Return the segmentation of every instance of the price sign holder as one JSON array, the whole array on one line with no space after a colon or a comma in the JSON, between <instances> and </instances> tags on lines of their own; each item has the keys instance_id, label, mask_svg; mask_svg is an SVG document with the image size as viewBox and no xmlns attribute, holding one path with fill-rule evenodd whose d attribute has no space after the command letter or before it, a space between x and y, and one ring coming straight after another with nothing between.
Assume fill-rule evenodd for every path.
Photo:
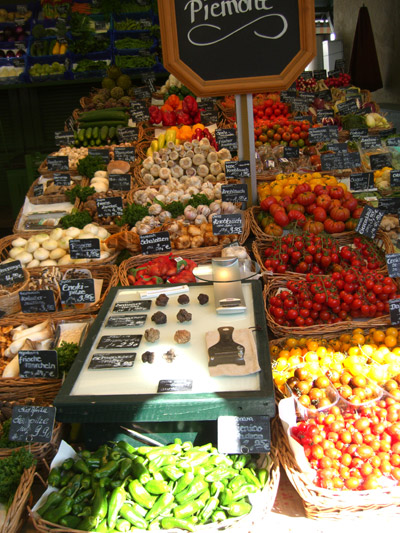
<instances>
[{"instance_id":1,"label":"price sign holder","mask_svg":"<svg viewBox=\"0 0 400 533\"><path fill-rule=\"evenodd\" d=\"M221 453L244 454L250 454L267 453L270 451L271 441L270 420L268 416L258 415L256 416L246 416L242 417L232 416L222 416L218 417L218 449Z\"/></svg>"},{"instance_id":2,"label":"price sign holder","mask_svg":"<svg viewBox=\"0 0 400 533\"><path fill-rule=\"evenodd\" d=\"M160 232L143 235L140 236L140 243L142 250L142 254L149 254L169 252L171 248L170 236L168 231L162 231Z\"/></svg>"},{"instance_id":3,"label":"price sign holder","mask_svg":"<svg viewBox=\"0 0 400 533\"><path fill-rule=\"evenodd\" d=\"M396 326L400 325L400 299L392 299L394 300L389 300L389 305L390 319L392 326Z\"/></svg>"},{"instance_id":4,"label":"price sign holder","mask_svg":"<svg viewBox=\"0 0 400 533\"><path fill-rule=\"evenodd\" d=\"M19 405L13 407L11 422L9 433L9 440L13 441L28 442L37 442L46 443L51 441L55 418L56 409L54 407L34 406L30 405L23 406Z\"/></svg>"},{"instance_id":5,"label":"price sign holder","mask_svg":"<svg viewBox=\"0 0 400 533\"><path fill-rule=\"evenodd\" d=\"M374 239L382 219L385 213L377 208L368 205L364 207L363 211L359 220L355 231L360 234Z\"/></svg>"},{"instance_id":6,"label":"price sign holder","mask_svg":"<svg viewBox=\"0 0 400 533\"><path fill-rule=\"evenodd\" d=\"M25 281L25 276L23 271L22 266L19 260L16 260L11 262L7 263L0 264L0 285L6 286L10 286Z\"/></svg>"},{"instance_id":7,"label":"price sign holder","mask_svg":"<svg viewBox=\"0 0 400 533\"><path fill-rule=\"evenodd\" d=\"M20 371L19 372L21 378L50 378L54 379L58 378L58 362L56 350L23 350L18 353Z\"/></svg>"},{"instance_id":8,"label":"price sign holder","mask_svg":"<svg viewBox=\"0 0 400 533\"><path fill-rule=\"evenodd\" d=\"M70 255L72 259L96 259L100 258L100 243L99 239L94 238L92 239L71 239L69 242L70 251Z\"/></svg>"}]
</instances>

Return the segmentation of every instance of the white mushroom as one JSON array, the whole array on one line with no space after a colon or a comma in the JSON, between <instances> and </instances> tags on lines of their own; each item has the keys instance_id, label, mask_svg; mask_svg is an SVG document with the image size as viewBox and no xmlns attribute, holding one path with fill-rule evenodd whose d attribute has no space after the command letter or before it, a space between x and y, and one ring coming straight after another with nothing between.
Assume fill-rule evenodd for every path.
<instances>
[{"instance_id":1,"label":"white mushroom","mask_svg":"<svg viewBox=\"0 0 400 533\"><path fill-rule=\"evenodd\" d=\"M160 168L159 175L159 177L165 180L167 180L171 175L171 170L168 168Z\"/></svg>"},{"instance_id":2,"label":"white mushroom","mask_svg":"<svg viewBox=\"0 0 400 533\"><path fill-rule=\"evenodd\" d=\"M195 153L193 157L193 164L197 166L204 164L206 160L203 154L201 153Z\"/></svg>"},{"instance_id":3,"label":"white mushroom","mask_svg":"<svg viewBox=\"0 0 400 533\"><path fill-rule=\"evenodd\" d=\"M179 165L184 169L187 169L191 167L192 165L192 160L188 157L184 157L179 161Z\"/></svg>"},{"instance_id":4,"label":"white mushroom","mask_svg":"<svg viewBox=\"0 0 400 533\"><path fill-rule=\"evenodd\" d=\"M169 155L170 160L174 161L178 159L179 157L179 155L177 151L176 150L172 150L170 154Z\"/></svg>"},{"instance_id":5,"label":"white mushroom","mask_svg":"<svg viewBox=\"0 0 400 533\"><path fill-rule=\"evenodd\" d=\"M171 168L171 173L172 177L177 178L179 178L183 176L184 172L182 167L178 166L173 166L175 167Z\"/></svg>"},{"instance_id":6,"label":"white mushroom","mask_svg":"<svg viewBox=\"0 0 400 533\"><path fill-rule=\"evenodd\" d=\"M150 172L152 176L157 177L159 176L160 166L155 164L150 168Z\"/></svg>"}]
</instances>

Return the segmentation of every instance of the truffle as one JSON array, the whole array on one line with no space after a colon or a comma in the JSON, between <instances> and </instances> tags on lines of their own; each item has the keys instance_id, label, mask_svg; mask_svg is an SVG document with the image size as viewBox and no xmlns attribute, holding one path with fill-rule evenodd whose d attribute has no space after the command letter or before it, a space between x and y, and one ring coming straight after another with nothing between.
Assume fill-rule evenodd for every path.
<instances>
[{"instance_id":1,"label":"truffle","mask_svg":"<svg viewBox=\"0 0 400 533\"><path fill-rule=\"evenodd\" d=\"M142 362L144 363L148 362L146 363L152 364L154 361L155 356L154 352L147 351L142 354Z\"/></svg>"},{"instance_id":2,"label":"truffle","mask_svg":"<svg viewBox=\"0 0 400 533\"><path fill-rule=\"evenodd\" d=\"M177 318L180 323L190 321L192 318L192 314L185 310L186 309L182 309L178 312L177 317Z\"/></svg>"},{"instance_id":3,"label":"truffle","mask_svg":"<svg viewBox=\"0 0 400 533\"><path fill-rule=\"evenodd\" d=\"M167 321L167 317L163 312L159 311L152 315L151 320L156 324L165 324Z\"/></svg>"},{"instance_id":4,"label":"truffle","mask_svg":"<svg viewBox=\"0 0 400 533\"><path fill-rule=\"evenodd\" d=\"M145 330L144 336L146 340L147 341L153 343L160 339L160 332L158 329L152 328L150 328Z\"/></svg>"},{"instance_id":5,"label":"truffle","mask_svg":"<svg viewBox=\"0 0 400 533\"><path fill-rule=\"evenodd\" d=\"M167 304L169 300L169 297L165 294L163 293L158 296L155 302L156 306L163 307L165 307Z\"/></svg>"},{"instance_id":6,"label":"truffle","mask_svg":"<svg viewBox=\"0 0 400 533\"><path fill-rule=\"evenodd\" d=\"M189 297L187 294L181 294L178 298L178 303L182 305L188 304L190 302L190 298Z\"/></svg>"},{"instance_id":7,"label":"truffle","mask_svg":"<svg viewBox=\"0 0 400 533\"><path fill-rule=\"evenodd\" d=\"M206 294L202 293L198 295L198 300L200 304L200 305L204 305L208 303L209 299L209 296Z\"/></svg>"},{"instance_id":8,"label":"truffle","mask_svg":"<svg viewBox=\"0 0 400 533\"><path fill-rule=\"evenodd\" d=\"M163 354L163 358L167 361L165 362L171 363L175 360L176 356L175 352L173 349L169 349L166 353Z\"/></svg>"},{"instance_id":9,"label":"truffle","mask_svg":"<svg viewBox=\"0 0 400 533\"><path fill-rule=\"evenodd\" d=\"M191 337L191 333L187 330L177 330L175 333L174 338L175 342L179 344L184 344L190 341Z\"/></svg>"}]
</instances>

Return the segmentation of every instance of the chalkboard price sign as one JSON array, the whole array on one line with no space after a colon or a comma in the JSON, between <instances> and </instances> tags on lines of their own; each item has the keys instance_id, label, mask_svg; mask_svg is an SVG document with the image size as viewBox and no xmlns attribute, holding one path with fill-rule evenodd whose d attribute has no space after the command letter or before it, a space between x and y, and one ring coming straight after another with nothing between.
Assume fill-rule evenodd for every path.
<instances>
[{"instance_id":1,"label":"chalkboard price sign","mask_svg":"<svg viewBox=\"0 0 400 533\"><path fill-rule=\"evenodd\" d=\"M101 369L124 368L132 368L134 364L136 357L136 353L94 353L89 364L89 369Z\"/></svg>"},{"instance_id":2,"label":"chalkboard price sign","mask_svg":"<svg viewBox=\"0 0 400 533\"><path fill-rule=\"evenodd\" d=\"M71 305L81 303L93 303L95 300L95 296L94 279L70 279L68 280L63 280L59 281L60 290L61 292L61 300L62 304Z\"/></svg>"},{"instance_id":3,"label":"chalkboard price sign","mask_svg":"<svg viewBox=\"0 0 400 533\"><path fill-rule=\"evenodd\" d=\"M215 134L217 143L218 143L219 149L226 148L234 153L238 151L237 135L235 129L231 128L232 129L219 129L215 130Z\"/></svg>"},{"instance_id":4,"label":"chalkboard price sign","mask_svg":"<svg viewBox=\"0 0 400 533\"><path fill-rule=\"evenodd\" d=\"M391 128L382 130L379 131L379 136L383 139L391 135L392 135L396 134L397 130L395 127Z\"/></svg>"},{"instance_id":5,"label":"chalkboard price sign","mask_svg":"<svg viewBox=\"0 0 400 533\"><path fill-rule=\"evenodd\" d=\"M362 138L361 139L361 147L364 149L368 149L377 147L381 146L381 138L378 136L367 136Z\"/></svg>"},{"instance_id":6,"label":"chalkboard price sign","mask_svg":"<svg viewBox=\"0 0 400 533\"><path fill-rule=\"evenodd\" d=\"M291 159L295 158L299 158L299 148L297 147L284 146L284 158Z\"/></svg>"},{"instance_id":7,"label":"chalkboard price sign","mask_svg":"<svg viewBox=\"0 0 400 533\"><path fill-rule=\"evenodd\" d=\"M345 60L343 59L336 59L335 62L335 69L339 70L340 72L344 72L345 70Z\"/></svg>"},{"instance_id":8,"label":"chalkboard price sign","mask_svg":"<svg viewBox=\"0 0 400 533\"><path fill-rule=\"evenodd\" d=\"M109 188L112 190L129 191L131 188L131 175L129 174L109 174Z\"/></svg>"},{"instance_id":9,"label":"chalkboard price sign","mask_svg":"<svg viewBox=\"0 0 400 533\"><path fill-rule=\"evenodd\" d=\"M400 170L391 170L390 173L390 183L392 187L399 187L400 185Z\"/></svg>"},{"instance_id":10,"label":"chalkboard price sign","mask_svg":"<svg viewBox=\"0 0 400 533\"><path fill-rule=\"evenodd\" d=\"M346 142L342 143L328 143L327 146L327 150L330 151L337 153L338 152L343 152L347 153L348 151L348 146Z\"/></svg>"},{"instance_id":11,"label":"chalkboard price sign","mask_svg":"<svg viewBox=\"0 0 400 533\"><path fill-rule=\"evenodd\" d=\"M48 156L47 158L47 162L48 170L51 171L67 171L69 168L69 160L68 156Z\"/></svg>"},{"instance_id":12,"label":"chalkboard price sign","mask_svg":"<svg viewBox=\"0 0 400 533\"><path fill-rule=\"evenodd\" d=\"M112 197L108 198L100 198L96 199L97 211L99 218L113 217L122 216L123 212L123 202L122 197Z\"/></svg>"},{"instance_id":13,"label":"chalkboard price sign","mask_svg":"<svg viewBox=\"0 0 400 533\"><path fill-rule=\"evenodd\" d=\"M323 90L316 93L316 96L321 99L326 101L330 101L332 100L332 96L330 88L326 90Z\"/></svg>"},{"instance_id":14,"label":"chalkboard price sign","mask_svg":"<svg viewBox=\"0 0 400 533\"><path fill-rule=\"evenodd\" d=\"M301 90L299 93L299 98L304 101L311 105L314 101L316 96L316 93L302 92Z\"/></svg>"},{"instance_id":15,"label":"chalkboard price sign","mask_svg":"<svg viewBox=\"0 0 400 533\"><path fill-rule=\"evenodd\" d=\"M150 90L148 86L143 86L145 87L135 87L134 90L134 95L136 100L143 100L151 98L152 95Z\"/></svg>"},{"instance_id":16,"label":"chalkboard price sign","mask_svg":"<svg viewBox=\"0 0 400 533\"><path fill-rule=\"evenodd\" d=\"M343 103L337 105L339 115L340 114L341 115L354 114L359 108L357 104L356 100L350 100Z\"/></svg>"},{"instance_id":17,"label":"chalkboard price sign","mask_svg":"<svg viewBox=\"0 0 400 533\"><path fill-rule=\"evenodd\" d=\"M115 147L114 150L114 156L115 160L131 162L135 161L135 148L133 147Z\"/></svg>"},{"instance_id":18,"label":"chalkboard price sign","mask_svg":"<svg viewBox=\"0 0 400 533\"><path fill-rule=\"evenodd\" d=\"M374 239L382 219L384 215L384 212L378 209L368 205L364 207L363 211L359 220L355 231L360 234L368 237Z\"/></svg>"},{"instance_id":19,"label":"chalkboard price sign","mask_svg":"<svg viewBox=\"0 0 400 533\"><path fill-rule=\"evenodd\" d=\"M400 277L400 255L399 253L395 253L393 254L386 254L385 259L386 257L386 262L388 270L388 273L390 277Z\"/></svg>"},{"instance_id":20,"label":"chalkboard price sign","mask_svg":"<svg viewBox=\"0 0 400 533\"><path fill-rule=\"evenodd\" d=\"M246 160L240 161L227 161L225 164L225 173L226 179L240 179L249 178L251 174L250 165L250 161Z\"/></svg>"},{"instance_id":21,"label":"chalkboard price sign","mask_svg":"<svg viewBox=\"0 0 400 533\"><path fill-rule=\"evenodd\" d=\"M70 173L54 173L53 177L54 183L54 185L59 186L69 186L71 183Z\"/></svg>"},{"instance_id":22,"label":"chalkboard price sign","mask_svg":"<svg viewBox=\"0 0 400 533\"><path fill-rule=\"evenodd\" d=\"M137 123L140 122L148 122L150 119L147 103L141 100L131 101L130 113L132 120Z\"/></svg>"},{"instance_id":23,"label":"chalkboard price sign","mask_svg":"<svg viewBox=\"0 0 400 533\"><path fill-rule=\"evenodd\" d=\"M117 133L118 140L120 143L127 142L134 142L138 141L138 138L139 132L137 127L125 127L117 129Z\"/></svg>"},{"instance_id":24,"label":"chalkboard price sign","mask_svg":"<svg viewBox=\"0 0 400 533\"><path fill-rule=\"evenodd\" d=\"M387 167L391 166L392 158L391 159L391 154L387 153L383 153L381 154L376 154L370 155L370 162L371 170L379 170L385 167Z\"/></svg>"},{"instance_id":25,"label":"chalkboard price sign","mask_svg":"<svg viewBox=\"0 0 400 533\"><path fill-rule=\"evenodd\" d=\"M132 301L117 302L114 307L112 311L114 313L140 312L147 311L151 308L152 300L135 300Z\"/></svg>"},{"instance_id":26,"label":"chalkboard price sign","mask_svg":"<svg viewBox=\"0 0 400 533\"><path fill-rule=\"evenodd\" d=\"M387 214L397 214L400 208L400 198L398 197L389 197L387 198L379 198L378 203L378 208Z\"/></svg>"},{"instance_id":27,"label":"chalkboard price sign","mask_svg":"<svg viewBox=\"0 0 400 533\"><path fill-rule=\"evenodd\" d=\"M50 407L26 405L27 406L19 405L13 407L12 412L12 416L9 433L9 440L13 441L28 442L40 442L45 443L51 441L56 411L55 407Z\"/></svg>"},{"instance_id":28,"label":"chalkboard price sign","mask_svg":"<svg viewBox=\"0 0 400 533\"><path fill-rule=\"evenodd\" d=\"M331 140L331 135L328 127L326 126L322 126L324 127L310 128L309 131L309 139L310 143L327 142Z\"/></svg>"},{"instance_id":29,"label":"chalkboard price sign","mask_svg":"<svg viewBox=\"0 0 400 533\"><path fill-rule=\"evenodd\" d=\"M100 258L100 243L99 239L94 238L92 239L72 239L69 241L70 255L72 259L96 259Z\"/></svg>"},{"instance_id":30,"label":"chalkboard price sign","mask_svg":"<svg viewBox=\"0 0 400 533\"><path fill-rule=\"evenodd\" d=\"M398 147L400 146L400 136L396 137L393 137L386 140L386 144L387 146Z\"/></svg>"},{"instance_id":31,"label":"chalkboard price sign","mask_svg":"<svg viewBox=\"0 0 400 533\"><path fill-rule=\"evenodd\" d=\"M350 175L350 189L353 191L361 191L376 190L374 182L374 176L373 172L367 172L363 173L356 173Z\"/></svg>"},{"instance_id":32,"label":"chalkboard price sign","mask_svg":"<svg viewBox=\"0 0 400 533\"><path fill-rule=\"evenodd\" d=\"M394 300L389 300L389 304L390 320L392 325L395 326L400 325L400 299L392 299Z\"/></svg>"},{"instance_id":33,"label":"chalkboard price sign","mask_svg":"<svg viewBox=\"0 0 400 533\"><path fill-rule=\"evenodd\" d=\"M213 110L212 111L204 110L205 111L201 111L201 121L204 125L209 126L218 122L218 112Z\"/></svg>"},{"instance_id":34,"label":"chalkboard price sign","mask_svg":"<svg viewBox=\"0 0 400 533\"><path fill-rule=\"evenodd\" d=\"M42 196L44 193L44 188L43 184L36 184L33 189L34 195L35 197Z\"/></svg>"},{"instance_id":35,"label":"chalkboard price sign","mask_svg":"<svg viewBox=\"0 0 400 533\"><path fill-rule=\"evenodd\" d=\"M315 70L313 73L313 77L317 80L325 79L327 78L327 74L326 70L322 69L320 70Z\"/></svg>"},{"instance_id":36,"label":"chalkboard price sign","mask_svg":"<svg viewBox=\"0 0 400 533\"><path fill-rule=\"evenodd\" d=\"M360 166L361 162L359 154L355 152L339 152L334 154L330 153L326 154L321 154L321 164L322 170L331 170L340 169L355 168Z\"/></svg>"},{"instance_id":37,"label":"chalkboard price sign","mask_svg":"<svg viewBox=\"0 0 400 533\"><path fill-rule=\"evenodd\" d=\"M330 109L323 109L321 110L317 110L317 121L320 122L324 118L333 118L334 116L334 111Z\"/></svg>"},{"instance_id":38,"label":"chalkboard price sign","mask_svg":"<svg viewBox=\"0 0 400 533\"><path fill-rule=\"evenodd\" d=\"M56 306L55 302L54 293L52 290L37 290L33 291L20 291L19 295L22 313L47 313L56 311Z\"/></svg>"},{"instance_id":39,"label":"chalkboard price sign","mask_svg":"<svg viewBox=\"0 0 400 533\"><path fill-rule=\"evenodd\" d=\"M168 231L163 231L159 232L140 236L140 242L143 254L150 254L168 252L171 250L170 236Z\"/></svg>"},{"instance_id":40,"label":"chalkboard price sign","mask_svg":"<svg viewBox=\"0 0 400 533\"><path fill-rule=\"evenodd\" d=\"M248 202L248 189L247 184L224 184L221 188L221 193L222 201L235 203L238 202Z\"/></svg>"},{"instance_id":41,"label":"chalkboard price sign","mask_svg":"<svg viewBox=\"0 0 400 533\"><path fill-rule=\"evenodd\" d=\"M253 454L269 452L271 439L269 417L262 415L246 416L241 417L231 416L222 416L218 417L218 450L222 453L245 454Z\"/></svg>"},{"instance_id":42,"label":"chalkboard price sign","mask_svg":"<svg viewBox=\"0 0 400 533\"><path fill-rule=\"evenodd\" d=\"M18 356L19 358L19 366L20 368L19 373L21 378L52 378L54 379L58 377L58 363L56 350L25 350L19 352Z\"/></svg>"},{"instance_id":43,"label":"chalkboard price sign","mask_svg":"<svg viewBox=\"0 0 400 533\"><path fill-rule=\"evenodd\" d=\"M298 97L300 98L295 98L291 101L291 105L292 111L305 112L307 112L309 108L309 104L308 100Z\"/></svg>"},{"instance_id":44,"label":"chalkboard price sign","mask_svg":"<svg viewBox=\"0 0 400 533\"><path fill-rule=\"evenodd\" d=\"M141 341L142 335L106 335L101 337L99 342L96 349L124 349L137 348Z\"/></svg>"},{"instance_id":45,"label":"chalkboard price sign","mask_svg":"<svg viewBox=\"0 0 400 533\"><path fill-rule=\"evenodd\" d=\"M108 164L110 159L109 152L109 150L107 149L89 148L88 151L88 155L100 157L103 161L103 162Z\"/></svg>"},{"instance_id":46,"label":"chalkboard price sign","mask_svg":"<svg viewBox=\"0 0 400 533\"><path fill-rule=\"evenodd\" d=\"M281 92L280 97L281 102L286 103L292 103L294 99L295 99L297 95L297 91L295 90L287 90Z\"/></svg>"},{"instance_id":47,"label":"chalkboard price sign","mask_svg":"<svg viewBox=\"0 0 400 533\"><path fill-rule=\"evenodd\" d=\"M242 219L242 213L235 213L237 214L214 215L212 219L213 235L224 235L241 234L243 230Z\"/></svg>"},{"instance_id":48,"label":"chalkboard price sign","mask_svg":"<svg viewBox=\"0 0 400 533\"><path fill-rule=\"evenodd\" d=\"M147 318L147 314L137 314L133 315L113 316L108 319L105 327L114 328L137 327L142 327L145 323Z\"/></svg>"},{"instance_id":49,"label":"chalkboard price sign","mask_svg":"<svg viewBox=\"0 0 400 533\"><path fill-rule=\"evenodd\" d=\"M23 271L22 266L19 260L17 260L7 263L0 264L0 285L6 286L10 286L25 281L25 276Z\"/></svg>"},{"instance_id":50,"label":"chalkboard price sign","mask_svg":"<svg viewBox=\"0 0 400 533\"><path fill-rule=\"evenodd\" d=\"M303 71L300 76L300 77L304 79L304 80L309 79L313 77L313 72L311 71Z\"/></svg>"},{"instance_id":51,"label":"chalkboard price sign","mask_svg":"<svg viewBox=\"0 0 400 533\"><path fill-rule=\"evenodd\" d=\"M364 137L368 136L368 129L366 128L354 128L349 130L350 134L350 140L358 140Z\"/></svg>"},{"instance_id":52,"label":"chalkboard price sign","mask_svg":"<svg viewBox=\"0 0 400 533\"><path fill-rule=\"evenodd\" d=\"M55 145L58 146L70 146L74 144L75 140L74 134L73 131L58 131L54 133L55 139Z\"/></svg>"},{"instance_id":53,"label":"chalkboard price sign","mask_svg":"<svg viewBox=\"0 0 400 533\"><path fill-rule=\"evenodd\" d=\"M189 379L180 379L176 380L160 380L158 386L157 393L167 392L183 392L192 390L193 381Z\"/></svg>"}]
</instances>

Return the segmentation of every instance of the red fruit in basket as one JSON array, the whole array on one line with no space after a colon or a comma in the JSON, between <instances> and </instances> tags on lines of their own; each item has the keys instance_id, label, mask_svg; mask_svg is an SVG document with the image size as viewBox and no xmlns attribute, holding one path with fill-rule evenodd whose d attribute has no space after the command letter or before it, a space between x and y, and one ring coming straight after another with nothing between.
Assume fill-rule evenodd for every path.
<instances>
[{"instance_id":1,"label":"red fruit in basket","mask_svg":"<svg viewBox=\"0 0 400 533\"><path fill-rule=\"evenodd\" d=\"M289 224L290 221L288 216L282 207L281 210L276 210L273 215L274 220L279 226L284 227Z\"/></svg>"},{"instance_id":2,"label":"red fruit in basket","mask_svg":"<svg viewBox=\"0 0 400 533\"><path fill-rule=\"evenodd\" d=\"M290 221L295 221L299 227L303 227L306 222L306 218L305 218L304 214L299 211L293 209L288 212L288 217Z\"/></svg>"},{"instance_id":3,"label":"red fruit in basket","mask_svg":"<svg viewBox=\"0 0 400 533\"><path fill-rule=\"evenodd\" d=\"M316 203L318 207L321 207L327 210L330 208L332 201L331 197L327 194L326 195L325 193L318 196L317 195Z\"/></svg>"},{"instance_id":4,"label":"red fruit in basket","mask_svg":"<svg viewBox=\"0 0 400 533\"><path fill-rule=\"evenodd\" d=\"M292 199L291 197L286 195L279 201L279 204L283 207L287 209L288 205L290 205L292 201Z\"/></svg>"},{"instance_id":5,"label":"red fruit in basket","mask_svg":"<svg viewBox=\"0 0 400 533\"><path fill-rule=\"evenodd\" d=\"M313 191L317 196L318 196L322 195L327 194L327 186L319 184L317 185L316 185Z\"/></svg>"},{"instance_id":6,"label":"red fruit in basket","mask_svg":"<svg viewBox=\"0 0 400 533\"><path fill-rule=\"evenodd\" d=\"M293 209L294 210L301 211L299 212L303 213L305 212L305 208L301 204L293 203L289 203L291 204L287 205L286 209L289 211Z\"/></svg>"},{"instance_id":7,"label":"red fruit in basket","mask_svg":"<svg viewBox=\"0 0 400 533\"><path fill-rule=\"evenodd\" d=\"M306 208L306 212L309 214L313 214L314 211L317 206L317 204L316 203L312 203L312 204L307 206Z\"/></svg>"},{"instance_id":8,"label":"red fruit in basket","mask_svg":"<svg viewBox=\"0 0 400 533\"><path fill-rule=\"evenodd\" d=\"M320 222L316 221L308 220L305 225L304 224L303 230L311 233L317 235L324 231L324 224Z\"/></svg>"},{"instance_id":9,"label":"red fruit in basket","mask_svg":"<svg viewBox=\"0 0 400 533\"><path fill-rule=\"evenodd\" d=\"M272 204L271 204L269 208L269 212L273 217L274 215L274 213L278 211L283 211L285 214L285 209L279 204L274 204L276 203Z\"/></svg>"},{"instance_id":10,"label":"red fruit in basket","mask_svg":"<svg viewBox=\"0 0 400 533\"><path fill-rule=\"evenodd\" d=\"M331 218L335 221L342 221L344 222L350 218L350 212L348 208L341 206L337 206L339 207L333 207L329 212Z\"/></svg>"},{"instance_id":11,"label":"red fruit in basket","mask_svg":"<svg viewBox=\"0 0 400 533\"><path fill-rule=\"evenodd\" d=\"M339 199L343 198L344 194L344 191L342 187L338 186L333 186L330 188L329 195L334 199Z\"/></svg>"},{"instance_id":12,"label":"red fruit in basket","mask_svg":"<svg viewBox=\"0 0 400 533\"><path fill-rule=\"evenodd\" d=\"M308 206L314 203L316 199L316 195L312 192L310 191L306 191L308 192L303 192L296 196L296 203L298 203L304 206Z\"/></svg>"},{"instance_id":13,"label":"red fruit in basket","mask_svg":"<svg viewBox=\"0 0 400 533\"><path fill-rule=\"evenodd\" d=\"M268 196L261 202L260 207L263 211L268 211L271 205L275 204L279 204L278 203L277 199L273 196Z\"/></svg>"},{"instance_id":14,"label":"red fruit in basket","mask_svg":"<svg viewBox=\"0 0 400 533\"><path fill-rule=\"evenodd\" d=\"M322 207L316 207L312 213L315 221L324 222L327 218L327 214L326 210Z\"/></svg>"},{"instance_id":15,"label":"red fruit in basket","mask_svg":"<svg viewBox=\"0 0 400 533\"><path fill-rule=\"evenodd\" d=\"M358 207L352 211L351 216L356 219L360 218L363 211L363 209L362 207Z\"/></svg>"},{"instance_id":16,"label":"red fruit in basket","mask_svg":"<svg viewBox=\"0 0 400 533\"><path fill-rule=\"evenodd\" d=\"M354 211L357 207L358 206L358 202L356 198L352 197L353 198L348 199L344 202L343 202L342 206L348 209L349 209L350 212Z\"/></svg>"},{"instance_id":17,"label":"red fruit in basket","mask_svg":"<svg viewBox=\"0 0 400 533\"><path fill-rule=\"evenodd\" d=\"M311 190L311 188L309 184L307 183L303 183L298 185L297 185L295 189L293 195L293 199L302 193L310 192Z\"/></svg>"}]
</instances>

